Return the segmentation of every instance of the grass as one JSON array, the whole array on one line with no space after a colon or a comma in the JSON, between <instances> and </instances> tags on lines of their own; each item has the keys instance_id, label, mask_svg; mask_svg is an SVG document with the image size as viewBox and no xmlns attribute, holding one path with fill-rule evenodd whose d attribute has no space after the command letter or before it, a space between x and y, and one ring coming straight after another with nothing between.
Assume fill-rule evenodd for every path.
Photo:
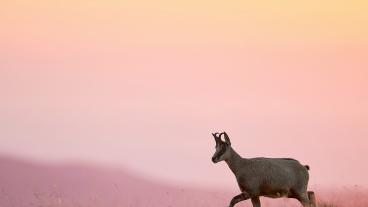
<instances>
[{"instance_id":1,"label":"grass","mask_svg":"<svg viewBox=\"0 0 368 207\"><path fill-rule=\"evenodd\" d=\"M321 201L317 203L317 207L340 207L334 204L323 201Z\"/></svg>"}]
</instances>

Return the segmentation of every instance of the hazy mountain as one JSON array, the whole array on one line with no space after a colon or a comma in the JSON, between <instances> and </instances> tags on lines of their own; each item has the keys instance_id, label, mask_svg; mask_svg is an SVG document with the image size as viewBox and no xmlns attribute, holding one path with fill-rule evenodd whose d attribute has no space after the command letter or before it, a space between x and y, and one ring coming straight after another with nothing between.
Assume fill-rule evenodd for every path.
<instances>
[{"instance_id":1,"label":"hazy mountain","mask_svg":"<svg viewBox=\"0 0 368 207\"><path fill-rule=\"evenodd\" d=\"M205 206L209 205L214 206L224 206L228 199L232 195L225 195L220 192L213 192L196 189L192 189L176 186L165 185L158 182L154 182L119 169L110 169L88 165L81 164L65 165L51 165L37 164L7 157L0 157L0 207L46 206L142 206L180 206Z\"/></svg>"},{"instance_id":2,"label":"hazy mountain","mask_svg":"<svg viewBox=\"0 0 368 207\"><path fill-rule=\"evenodd\" d=\"M83 164L55 165L50 165L35 163L8 157L0 157L0 207L23 207L27 206L44 207L67 207L71 206L81 207L85 206L92 207L124 207L128 206L137 207L141 206L154 207L199 207L203 206L222 207L226 206L234 194L239 192L216 191L209 189L202 189L164 184L160 182L132 174L120 169L107 168ZM326 200L330 203L337 203L340 207L345 206L364 207L368 206L368 189L356 186L354 187L344 187L337 189L320 189L316 193L318 198ZM262 199L263 206L300 206L294 199ZM251 206L249 201L238 206Z\"/></svg>"}]
</instances>

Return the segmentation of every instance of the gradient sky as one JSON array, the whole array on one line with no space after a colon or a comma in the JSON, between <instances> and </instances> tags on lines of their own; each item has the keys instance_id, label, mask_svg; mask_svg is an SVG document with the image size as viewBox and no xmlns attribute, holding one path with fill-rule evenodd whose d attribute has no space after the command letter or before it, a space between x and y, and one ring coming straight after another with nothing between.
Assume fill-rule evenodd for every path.
<instances>
[{"instance_id":1,"label":"gradient sky","mask_svg":"<svg viewBox=\"0 0 368 207\"><path fill-rule=\"evenodd\" d=\"M225 164L213 165L210 159L214 150L214 142L210 132L227 130L235 149L243 156L293 157L311 166L311 181L313 185L344 184L348 185L359 184L368 186L368 151L368 4L363 1L128 1L36 1L2 1L0 9L0 153L46 161L83 161L122 166L138 173L172 182L184 182L199 185L236 187L233 177Z\"/></svg>"}]
</instances>

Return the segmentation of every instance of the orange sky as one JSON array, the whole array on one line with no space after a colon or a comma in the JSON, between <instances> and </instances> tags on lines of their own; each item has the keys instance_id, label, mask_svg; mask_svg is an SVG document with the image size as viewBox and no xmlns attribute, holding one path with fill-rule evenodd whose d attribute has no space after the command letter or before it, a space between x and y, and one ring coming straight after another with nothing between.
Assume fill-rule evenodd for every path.
<instances>
[{"instance_id":1,"label":"orange sky","mask_svg":"<svg viewBox=\"0 0 368 207\"><path fill-rule=\"evenodd\" d=\"M213 166L210 160L214 145L210 132L227 129L236 150L244 156L294 157L311 166L312 184L368 184L364 177L368 172L366 163L368 128L368 26L367 4L363 1L303 1L266 2L262 1L175 1L66 1L7 1L0 4L0 91L1 95L0 112L0 152L44 160L83 160L121 165L142 173L172 181L178 180L202 185L233 186L234 182L229 170L223 165Z\"/></svg>"}]
</instances>

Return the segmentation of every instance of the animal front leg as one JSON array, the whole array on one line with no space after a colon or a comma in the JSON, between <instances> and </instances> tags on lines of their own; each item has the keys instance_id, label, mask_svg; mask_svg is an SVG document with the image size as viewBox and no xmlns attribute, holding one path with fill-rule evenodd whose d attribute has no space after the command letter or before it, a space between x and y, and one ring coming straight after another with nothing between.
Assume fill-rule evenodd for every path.
<instances>
[{"instance_id":1,"label":"animal front leg","mask_svg":"<svg viewBox=\"0 0 368 207\"><path fill-rule=\"evenodd\" d=\"M232 207L239 202L243 201L247 199L249 199L249 198L248 194L244 193L242 193L234 197L233 198L230 203L229 207Z\"/></svg>"},{"instance_id":2,"label":"animal front leg","mask_svg":"<svg viewBox=\"0 0 368 207\"><path fill-rule=\"evenodd\" d=\"M259 197L255 197L251 198L251 199L253 207L261 207L261 205Z\"/></svg>"}]
</instances>

